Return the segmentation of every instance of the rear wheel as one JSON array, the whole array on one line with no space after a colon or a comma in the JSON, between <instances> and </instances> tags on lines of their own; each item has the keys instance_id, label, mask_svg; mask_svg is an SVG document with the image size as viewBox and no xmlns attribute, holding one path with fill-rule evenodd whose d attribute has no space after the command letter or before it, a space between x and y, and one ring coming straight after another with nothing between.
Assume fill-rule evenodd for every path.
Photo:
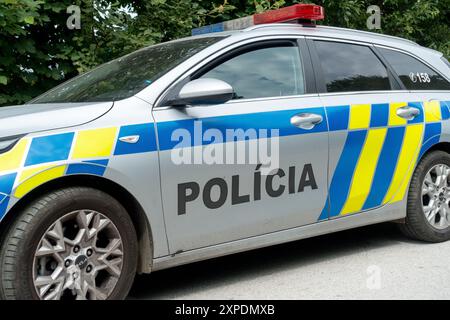
<instances>
[{"instance_id":1,"label":"rear wheel","mask_svg":"<svg viewBox=\"0 0 450 320\"><path fill-rule=\"evenodd\" d=\"M442 151L435 151L426 155L420 162L416 169L412 178L408 198L407 218L404 225L400 225L401 230L410 238L431 242L442 242L450 239L450 155Z\"/></svg>"},{"instance_id":2,"label":"rear wheel","mask_svg":"<svg viewBox=\"0 0 450 320\"><path fill-rule=\"evenodd\" d=\"M137 263L137 240L133 224L126 211L114 198L96 189L77 187L60 190L47 194L33 203L20 214L11 226L0 249L0 299L40 299L44 300L75 299L101 300L108 299L122 299L126 297L134 279Z\"/></svg>"}]
</instances>

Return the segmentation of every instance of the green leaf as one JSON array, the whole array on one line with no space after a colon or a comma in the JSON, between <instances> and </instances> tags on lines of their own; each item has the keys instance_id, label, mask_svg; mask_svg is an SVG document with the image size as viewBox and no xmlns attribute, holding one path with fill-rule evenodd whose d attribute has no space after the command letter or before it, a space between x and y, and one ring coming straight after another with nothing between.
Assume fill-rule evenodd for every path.
<instances>
[{"instance_id":1,"label":"green leaf","mask_svg":"<svg viewBox=\"0 0 450 320\"><path fill-rule=\"evenodd\" d=\"M8 78L5 76L0 76L0 84L7 85L8 81Z\"/></svg>"},{"instance_id":2,"label":"green leaf","mask_svg":"<svg viewBox=\"0 0 450 320\"><path fill-rule=\"evenodd\" d=\"M26 16L23 20L25 23L30 24L34 24L34 17L32 16Z\"/></svg>"}]
</instances>

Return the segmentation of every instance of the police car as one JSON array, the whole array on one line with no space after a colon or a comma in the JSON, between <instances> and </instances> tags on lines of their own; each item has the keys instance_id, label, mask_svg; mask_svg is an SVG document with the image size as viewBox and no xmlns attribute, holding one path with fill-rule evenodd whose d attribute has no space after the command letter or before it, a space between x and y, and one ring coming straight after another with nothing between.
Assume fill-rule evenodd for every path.
<instances>
[{"instance_id":1,"label":"police car","mask_svg":"<svg viewBox=\"0 0 450 320\"><path fill-rule=\"evenodd\" d=\"M314 25L314 21L324 19L323 7L313 5L296 5L193 30L193 37L152 46L108 63L67 82L24 105L0 108L0 298L5 299L120 299L126 297L136 273L146 273L192 262L385 221L396 221L407 236L429 242L450 240L450 110L450 65L442 54L404 39L372 33ZM233 162L237 149L270 143L272 166L263 160ZM220 161L220 156L230 155L231 161ZM253 155L247 148L244 157Z\"/></svg>"}]
</instances>

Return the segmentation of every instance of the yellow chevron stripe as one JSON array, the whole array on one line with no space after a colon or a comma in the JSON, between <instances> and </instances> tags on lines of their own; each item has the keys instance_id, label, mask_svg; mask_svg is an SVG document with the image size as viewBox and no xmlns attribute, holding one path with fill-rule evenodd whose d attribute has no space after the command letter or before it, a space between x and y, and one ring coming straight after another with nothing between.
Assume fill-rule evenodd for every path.
<instances>
[{"instance_id":1,"label":"yellow chevron stripe","mask_svg":"<svg viewBox=\"0 0 450 320\"><path fill-rule=\"evenodd\" d=\"M440 101L428 101L424 103L425 122L436 122L441 120L442 118L440 105Z\"/></svg>"},{"instance_id":2,"label":"yellow chevron stripe","mask_svg":"<svg viewBox=\"0 0 450 320\"><path fill-rule=\"evenodd\" d=\"M54 164L49 164L51 165L42 165L40 166L27 169L26 169L22 171L18 180L18 183L24 182L24 181L41 172L50 168L54 167Z\"/></svg>"},{"instance_id":3,"label":"yellow chevron stripe","mask_svg":"<svg viewBox=\"0 0 450 320\"><path fill-rule=\"evenodd\" d=\"M413 157L413 160L407 172L406 176L403 180L398 192L394 195L393 199L389 202L393 203L396 202L401 201L403 200L408 188L409 184L410 181L415 168L415 164L417 163L420 150L421 143L420 143L417 147ZM423 127L421 124L422 130L423 132ZM421 138L421 142L423 138Z\"/></svg>"},{"instance_id":4,"label":"yellow chevron stripe","mask_svg":"<svg viewBox=\"0 0 450 320\"><path fill-rule=\"evenodd\" d=\"M0 172L19 169L23 160L28 143L28 139L22 139L15 145L13 149L1 155L0 156Z\"/></svg>"},{"instance_id":5,"label":"yellow chevron stripe","mask_svg":"<svg viewBox=\"0 0 450 320\"><path fill-rule=\"evenodd\" d=\"M396 126L405 125L407 124L407 120L397 115L397 109L404 107L408 105L409 104L405 102L402 102L398 103L391 103L390 105L388 126Z\"/></svg>"},{"instance_id":6,"label":"yellow chevron stripe","mask_svg":"<svg viewBox=\"0 0 450 320\"><path fill-rule=\"evenodd\" d=\"M350 129L366 129L368 128L370 124L371 110L371 105L369 104L363 104L361 105L351 105L350 112L349 130Z\"/></svg>"},{"instance_id":7,"label":"yellow chevron stripe","mask_svg":"<svg viewBox=\"0 0 450 320\"><path fill-rule=\"evenodd\" d=\"M44 183L63 176L65 172L66 167L67 166L63 165L46 170L37 174L26 180L17 187L13 195L17 198L21 198L28 193L40 185Z\"/></svg>"},{"instance_id":8,"label":"yellow chevron stripe","mask_svg":"<svg viewBox=\"0 0 450 320\"><path fill-rule=\"evenodd\" d=\"M389 188L382 203L385 204L392 200L394 201L399 198L403 199L404 193L406 192L406 188L409 182L408 178L412 172L422 143L424 124L417 124L406 127L402 148L398 159L396 168Z\"/></svg>"},{"instance_id":9,"label":"yellow chevron stripe","mask_svg":"<svg viewBox=\"0 0 450 320\"><path fill-rule=\"evenodd\" d=\"M384 143L387 131L386 128L369 130L366 140L357 165L354 174L348 197L344 206L340 214L343 215L360 211L362 208L370 191L379 156Z\"/></svg>"}]
</instances>

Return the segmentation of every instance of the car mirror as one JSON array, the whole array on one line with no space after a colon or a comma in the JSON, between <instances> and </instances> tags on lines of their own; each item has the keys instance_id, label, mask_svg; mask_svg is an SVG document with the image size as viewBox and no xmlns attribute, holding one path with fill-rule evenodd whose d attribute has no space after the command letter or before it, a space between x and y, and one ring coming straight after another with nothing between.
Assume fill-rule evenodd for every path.
<instances>
[{"instance_id":1,"label":"car mirror","mask_svg":"<svg viewBox=\"0 0 450 320\"><path fill-rule=\"evenodd\" d=\"M179 92L178 97L173 100L168 102L168 104L174 106L197 105L211 105L224 103L232 99L234 95L234 91L231 85L221 80L210 78L204 78L191 81L184 85Z\"/></svg>"}]
</instances>

